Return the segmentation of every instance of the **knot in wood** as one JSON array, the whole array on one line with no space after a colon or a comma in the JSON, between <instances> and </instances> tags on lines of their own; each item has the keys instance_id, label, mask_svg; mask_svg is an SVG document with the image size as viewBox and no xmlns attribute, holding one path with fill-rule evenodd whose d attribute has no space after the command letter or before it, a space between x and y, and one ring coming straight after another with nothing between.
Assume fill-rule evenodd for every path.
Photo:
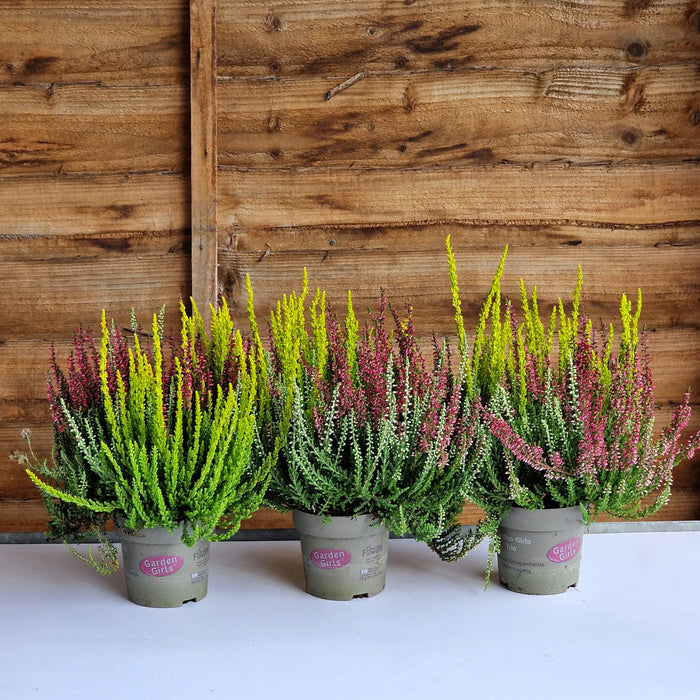
<instances>
[{"instance_id":1,"label":"knot in wood","mask_svg":"<svg viewBox=\"0 0 700 700\"><path fill-rule=\"evenodd\" d=\"M647 53L647 48L642 42L638 41L634 41L627 45L626 51L629 57L634 59L638 59L644 57Z\"/></svg>"},{"instance_id":2,"label":"knot in wood","mask_svg":"<svg viewBox=\"0 0 700 700\"><path fill-rule=\"evenodd\" d=\"M628 129L622 132L622 140L626 145L631 146L636 145L640 141L641 135L637 130L633 129Z\"/></svg>"},{"instance_id":3,"label":"knot in wood","mask_svg":"<svg viewBox=\"0 0 700 700\"><path fill-rule=\"evenodd\" d=\"M689 18L689 22L691 26L695 31L696 33L700 33L700 10L697 10L691 14Z\"/></svg>"}]
</instances>

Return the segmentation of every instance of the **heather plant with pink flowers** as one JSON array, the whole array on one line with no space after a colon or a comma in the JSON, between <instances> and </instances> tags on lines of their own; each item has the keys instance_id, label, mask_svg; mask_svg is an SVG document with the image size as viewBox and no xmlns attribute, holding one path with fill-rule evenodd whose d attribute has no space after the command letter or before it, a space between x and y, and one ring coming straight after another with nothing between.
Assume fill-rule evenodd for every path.
<instances>
[{"instance_id":1,"label":"heather plant with pink flowers","mask_svg":"<svg viewBox=\"0 0 700 700\"><path fill-rule=\"evenodd\" d=\"M470 485L469 499L486 511L479 529L491 537L491 559L498 548L497 528L513 505L528 509L580 506L586 525L600 513L628 519L644 518L658 511L669 500L674 466L691 456L700 445L700 432L684 440L683 434L690 417L689 396L687 392L668 425L656 434L652 374L646 333L639 329L642 299L639 291L635 309L624 294L620 306L620 338L616 340L614 328L598 328L580 312L581 269L569 313L561 301L553 308L546 327L539 317L536 289L529 296L521 280L521 321L511 303L502 301L500 283L505 257L505 252L479 319L472 354L463 353L462 382L478 403L487 434L488 457L479 464L479 471ZM454 309L461 349L466 347L455 261L448 238L447 244Z\"/></svg>"},{"instance_id":2,"label":"heather plant with pink flowers","mask_svg":"<svg viewBox=\"0 0 700 700\"><path fill-rule=\"evenodd\" d=\"M208 332L195 305L190 315L181 303L181 326L179 343L171 339L168 352L163 339L162 318L154 315L150 334L135 327L129 343L125 334L107 323L103 312L99 345L84 329L76 333L66 372L62 372L52 350L52 372L48 390L53 419L55 449L49 461L24 456L29 477L42 492L50 518L49 537L75 540L96 534L100 539L103 560L89 559L97 569L107 573L116 567L114 550L101 532L106 521L115 516L128 531L162 526L170 531L185 522L183 541L190 545L202 538L213 540L229 537L259 506L269 477L271 455L252 466L249 458L255 429L257 386L256 364L250 360L250 344L234 328L225 302L213 312Z\"/></svg>"},{"instance_id":3,"label":"heather plant with pink flowers","mask_svg":"<svg viewBox=\"0 0 700 700\"><path fill-rule=\"evenodd\" d=\"M427 542L444 560L460 557L472 543L462 537L458 520L480 452L482 429L478 416L462 404L463 395L452 374L449 347L436 341L432 363L425 358L417 344L410 307L403 318L390 307L383 293L369 322L361 331L348 293L346 316L341 322L326 300L325 293L318 290L307 312L308 285L305 274L302 292L284 298L271 315L268 350L263 350L253 315L251 319L262 365L259 373L269 376L269 413L260 424L257 451L260 456L274 449L275 427L281 425L282 442L266 495L267 505L279 510L298 510L325 517L371 514L396 534L411 533L416 539ZM387 314L393 316L393 331L387 328Z\"/></svg>"},{"instance_id":4,"label":"heather plant with pink flowers","mask_svg":"<svg viewBox=\"0 0 700 700\"><path fill-rule=\"evenodd\" d=\"M29 455L15 453L14 457L52 486L74 495L96 501L107 500L113 496L111 481L89 467L85 457L85 440L89 441L95 449L106 436L107 428L101 397L100 374L100 349L91 332L82 326L75 331L65 370L61 367L54 344L49 348L50 369L47 375L47 395L52 418L53 448L50 460L39 460L33 452L30 432L26 430L22 432L29 449ZM74 544L95 536L99 542L100 559L95 559L90 553L90 563L105 574L116 569L116 551L102 531L110 517L108 512L84 508L71 501L59 499L42 489L41 492L48 515L47 536L48 540L69 540ZM108 338L109 358L107 365L110 386L115 386L117 372L125 373L128 363L128 343L125 335L112 325L105 329ZM80 426L77 435L71 424Z\"/></svg>"}]
</instances>

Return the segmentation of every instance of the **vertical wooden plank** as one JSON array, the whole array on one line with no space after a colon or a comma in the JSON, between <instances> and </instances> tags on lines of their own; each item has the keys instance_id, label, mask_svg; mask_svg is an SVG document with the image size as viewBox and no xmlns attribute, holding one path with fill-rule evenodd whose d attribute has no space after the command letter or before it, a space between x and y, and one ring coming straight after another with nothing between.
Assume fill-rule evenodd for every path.
<instances>
[{"instance_id":1,"label":"vertical wooden plank","mask_svg":"<svg viewBox=\"0 0 700 700\"><path fill-rule=\"evenodd\" d=\"M209 304L217 301L217 221L216 198L217 148L216 125L216 66L215 21L216 0L190 0L190 89L191 133L191 197L192 257L192 296L206 320L209 313Z\"/></svg>"}]
</instances>

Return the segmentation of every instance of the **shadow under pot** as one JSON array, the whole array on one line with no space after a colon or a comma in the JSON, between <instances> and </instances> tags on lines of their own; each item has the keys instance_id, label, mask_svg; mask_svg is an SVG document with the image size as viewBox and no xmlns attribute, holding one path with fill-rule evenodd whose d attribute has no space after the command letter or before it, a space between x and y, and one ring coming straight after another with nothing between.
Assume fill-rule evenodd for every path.
<instances>
[{"instance_id":1,"label":"shadow under pot","mask_svg":"<svg viewBox=\"0 0 700 700\"><path fill-rule=\"evenodd\" d=\"M182 542L183 525L181 524L171 532L164 528L151 528L135 531L128 530L118 518L114 523L120 539L128 599L132 602L142 606L157 608L178 607L188 602L195 602L204 598L207 592L209 561L209 540L200 539L191 547Z\"/></svg>"},{"instance_id":2,"label":"shadow under pot","mask_svg":"<svg viewBox=\"0 0 700 700\"><path fill-rule=\"evenodd\" d=\"M389 533L386 527L382 525L371 515L361 515L353 517L332 517L325 522L323 517L299 511L293 511L294 526L299 531L307 593L320 598L331 600L350 600L354 598L371 597L382 591L385 585Z\"/></svg>"},{"instance_id":3,"label":"shadow under pot","mask_svg":"<svg viewBox=\"0 0 700 700\"><path fill-rule=\"evenodd\" d=\"M514 507L503 520L498 530L500 541L500 551L497 558L499 578L502 584L510 590L520 593L542 595L563 593L570 587L577 585L579 577L581 550L584 527L580 506L573 507L530 510Z\"/></svg>"}]
</instances>

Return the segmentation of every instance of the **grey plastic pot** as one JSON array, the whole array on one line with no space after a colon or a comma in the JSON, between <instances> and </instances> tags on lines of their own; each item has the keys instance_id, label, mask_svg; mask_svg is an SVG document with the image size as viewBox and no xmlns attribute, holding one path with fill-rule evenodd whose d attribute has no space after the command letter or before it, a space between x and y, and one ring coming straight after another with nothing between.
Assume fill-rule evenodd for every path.
<instances>
[{"instance_id":1,"label":"grey plastic pot","mask_svg":"<svg viewBox=\"0 0 700 700\"><path fill-rule=\"evenodd\" d=\"M331 600L350 600L354 598L374 596L383 590L385 583L389 533L386 527L380 524L370 515L362 515L354 517L333 517L325 524L322 517L298 511L293 511L294 526L299 530L307 593L320 598Z\"/></svg>"},{"instance_id":2,"label":"grey plastic pot","mask_svg":"<svg viewBox=\"0 0 700 700\"><path fill-rule=\"evenodd\" d=\"M514 507L503 520L499 528L500 550L498 557L498 570L501 583L510 590L527 594L560 594L578 583L582 541L584 529L580 507L576 507L530 510Z\"/></svg>"},{"instance_id":3,"label":"grey plastic pot","mask_svg":"<svg viewBox=\"0 0 700 700\"><path fill-rule=\"evenodd\" d=\"M156 608L177 607L187 602L198 601L207 595L209 559L209 541L199 539L192 548L182 542L181 537L183 530L182 524L170 533L164 528L152 528L135 531L127 531L120 522L115 522L116 528L120 538L128 598L135 604Z\"/></svg>"}]
</instances>

